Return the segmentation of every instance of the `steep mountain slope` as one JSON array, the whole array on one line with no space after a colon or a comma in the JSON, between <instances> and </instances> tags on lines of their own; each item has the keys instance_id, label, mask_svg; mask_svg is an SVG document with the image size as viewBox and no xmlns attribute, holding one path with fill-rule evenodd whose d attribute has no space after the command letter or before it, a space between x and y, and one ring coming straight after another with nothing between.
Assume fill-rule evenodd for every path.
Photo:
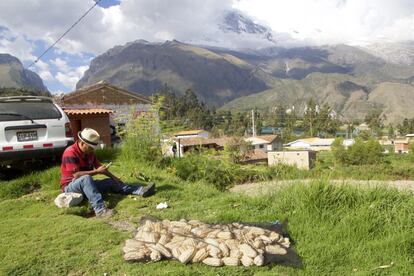
<instances>
[{"instance_id":1,"label":"steep mountain slope","mask_svg":"<svg viewBox=\"0 0 414 276\"><path fill-rule=\"evenodd\" d=\"M23 88L45 92L47 92L47 88L45 87L41 78L35 73L29 70L25 69L20 61L15 57L8 54L0 54L0 87L6 88L10 87L19 88Z\"/></svg>"}]
</instances>

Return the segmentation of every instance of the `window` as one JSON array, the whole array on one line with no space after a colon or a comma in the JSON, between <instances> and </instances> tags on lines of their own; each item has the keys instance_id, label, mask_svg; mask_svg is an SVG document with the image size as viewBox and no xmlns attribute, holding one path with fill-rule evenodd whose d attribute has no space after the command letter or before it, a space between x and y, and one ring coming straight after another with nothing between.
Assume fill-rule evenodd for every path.
<instances>
[{"instance_id":1,"label":"window","mask_svg":"<svg viewBox=\"0 0 414 276\"><path fill-rule=\"evenodd\" d=\"M264 147L264 145L262 144L258 146L260 147L259 148L263 149Z\"/></svg>"},{"instance_id":2,"label":"window","mask_svg":"<svg viewBox=\"0 0 414 276\"><path fill-rule=\"evenodd\" d=\"M9 121L28 120L28 118L33 119L58 119L62 117L60 112L52 102L38 101L22 101L18 100L20 101L0 102L0 121ZM9 113L9 115L2 115L2 113ZM10 115L15 114L17 115Z\"/></svg>"}]
</instances>

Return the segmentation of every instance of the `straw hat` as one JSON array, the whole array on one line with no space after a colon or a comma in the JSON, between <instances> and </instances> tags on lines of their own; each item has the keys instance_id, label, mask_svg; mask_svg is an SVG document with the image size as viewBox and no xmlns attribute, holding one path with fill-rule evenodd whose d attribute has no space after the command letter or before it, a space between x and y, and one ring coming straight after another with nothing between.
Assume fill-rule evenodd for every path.
<instances>
[{"instance_id":1,"label":"straw hat","mask_svg":"<svg viewBox=\"0 0 414 276\"><path fill-rule=\"evenodd\" d=\"M78 131L78 136L80 140L92 147L95 148L97 148L100 142L100 137L99 133L95 130L90 128L86 128L79 132Z\"/></svg>"}]
</instances>

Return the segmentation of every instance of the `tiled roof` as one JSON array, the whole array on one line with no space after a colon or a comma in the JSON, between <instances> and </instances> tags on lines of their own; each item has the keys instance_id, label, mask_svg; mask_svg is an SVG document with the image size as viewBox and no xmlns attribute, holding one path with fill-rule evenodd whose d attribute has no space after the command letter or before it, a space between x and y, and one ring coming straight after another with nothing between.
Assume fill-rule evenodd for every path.
<instances>
[{"instance_id":1,"label":"tiled roof","mask_svg":"<svg viewBox=\"0 0 414 276\"><path fill-rule=\"evenodd\" d=\"M215 144L219 146L223 146L223 147L232 139L229 137L215 138L211 138L195 137L197 138L192 138L180 139L180 145L185 146L189 146L206 145L210 145ZM174 140L178 142L178 139L176 139Z\"/></svg>"},{"instance_id":2,"label":"tiled roof","mask_svg":"<svg viewBox=\"0 0 414 276\"><path fill-rule=\"evenodd\" d=\"M255 150L248 152L244 161L262 160L266 159L268 158L268 154L265 152L261 150L255 149Z\"/></svg>"},{"instance_id":3,"label":"tiled roof","mask_svg":"<svg viewBox=\"0 0 414 276\"><path fill-rule=\"evenodd\" d=\"M113 113L113 111L109 109L66 109L64 110L67 115L82 115L99 114L108 114Z\"/></svg>"},{"instance_id":4,"label":"tiled roof","mask_svg":"<svg viewBox=\"0 0 414 276\"><path fill-rule=\"evenodd\" d=\"M395 141L394 139L394 144L408 144L409 142L409 140L407 139L396 139Z\"/></svg>"},{"instance_id":5,"label":"tiled roof","mask_svg":"<svg viewBox=\"0 0 414 276\"><path fill-rule=\"evenodd\" d=\"M201 137L195 137L197 138L192 138L180 139L180 145L183 146L191 146L202 145L206 145L211 144L208 140L208 139ZM178 140L176 140L177 142L178 144Z\"/></svg>"}]
</instances>

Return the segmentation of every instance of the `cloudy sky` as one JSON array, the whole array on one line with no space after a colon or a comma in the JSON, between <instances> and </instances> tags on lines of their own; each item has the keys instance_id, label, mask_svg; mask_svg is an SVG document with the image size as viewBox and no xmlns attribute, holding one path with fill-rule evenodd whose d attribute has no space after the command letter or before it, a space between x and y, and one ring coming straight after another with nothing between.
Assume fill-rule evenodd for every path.
<instances>
[{"instance_id":1,"label":"cloudy sky","mask_svg":"<svg viewBox=\"0 0 414 276\"><path fill-rule=\"evenodd\" d=\"M224 42L227 47L252 47L251 41L233 36L230 39L222 34L218 26L224 12L229 10L236 9L250 16L258 23L272 27L279 45L308 44L330 44L341 43L365 45L377 41L386 41L390 42L414 40L414 0L408 0L102 0L61 42L30 69L38 72L51 92L67 92L73 90L76 83L88 67L91 59L116 45L139 39L151 41L161 41L175 39L188 42L210 41L212 44ZM33 61L88 9L94 4L94 0L1 0L0 5L0 53L9 53L19 58L27 66Z\"/></svg>"}]
</instances>

